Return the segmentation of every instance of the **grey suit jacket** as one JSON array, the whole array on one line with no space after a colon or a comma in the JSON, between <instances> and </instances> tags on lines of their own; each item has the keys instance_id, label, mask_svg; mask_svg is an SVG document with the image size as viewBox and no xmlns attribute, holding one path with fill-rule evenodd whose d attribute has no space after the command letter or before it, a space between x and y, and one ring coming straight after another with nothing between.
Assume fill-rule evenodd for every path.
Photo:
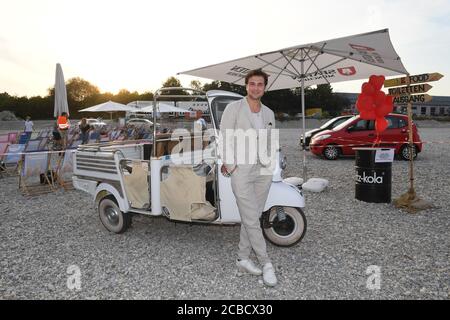
<instances>
[{"instance_id":1,"label":"grey suit jacket","mask_svg":"<svg viewBox=\"0 0 450 320\"><path fill-rule=\"evenodd\" d=\"M242 159L238 159L239 148L242 148L242 141L237 138L230 139L230 136L227 137L226 129L230 129L234 130L241 129L247 133L251 133L256 134L255 125L252 118L251 111L246 98L228 104L223 113L220 126L221 134L221 145L220 149L222 159L228 170L231 171L235 165L242 163ZM275 121L274 112L265 105L261 104L261 110L263 121L265 132L259 132L257 139L261 139L261 134L265 134L267 143L265 146L267 153L274 142L276 143L276 147L278 147L278 141L272 141L271 140L271 129L275 129ZM264 166L270 165L270 163L259 161ZM249 160L255 163L261 159L256 159L254 158ZM232 150L234 154L227 154L227 150ZM249 150L245 150L246 156L249 157Z\"/></svg>"}]
</instances>

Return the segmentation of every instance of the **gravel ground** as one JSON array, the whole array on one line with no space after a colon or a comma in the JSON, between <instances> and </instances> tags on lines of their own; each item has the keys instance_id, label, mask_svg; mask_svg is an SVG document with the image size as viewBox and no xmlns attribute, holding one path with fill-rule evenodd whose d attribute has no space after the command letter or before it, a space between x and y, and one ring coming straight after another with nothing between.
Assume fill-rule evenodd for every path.
<instances>
[{"instance_id":1,"label":"gravel ground","mask_svg":"<svg viewBox=\"0 0 450 320\"><path fill-rule=\"evenodd\" d=\"M449 205L447 199L450 188L450 167L448 159L450 152L450 130L446 128L420 128L423 141L447 141L446 144L433 143L427 144L415 163L416 189L419 196L434 203L436 207L413 215L397 209L390 204L374 204L354 200L354 158L348 158L330 162L307 153L308 177L319 177L329 179L331 185L323 193L306 193L307 234L300 244L289 248L281 248L268 244L268 251L276 268L279 284L273 288L265 287L259 277L249 276L237 277L234 262L239 236L239 226L207 226L172 223L163 218L135 216L132 227L123 235L110 234L102 227L90 196L79 191L58 192L33 198L25 198L17 192L17 178L4 178L0 180L0 299L449 299L450 289L449 249L450 243ZM288 129L281 131L281 143L289 161L285 176L301 176L302 158L297 142L300 130ZM393 176L392 197L396 198L408 189L408 162L395 161L392 170ZM76 265L81 273L81 290L71 290L67 287L68 267ZM378 266L380 271L380 289L370 290L366 285L370 275L365 273L370 266Z\"/></svg>"}]
</instances>

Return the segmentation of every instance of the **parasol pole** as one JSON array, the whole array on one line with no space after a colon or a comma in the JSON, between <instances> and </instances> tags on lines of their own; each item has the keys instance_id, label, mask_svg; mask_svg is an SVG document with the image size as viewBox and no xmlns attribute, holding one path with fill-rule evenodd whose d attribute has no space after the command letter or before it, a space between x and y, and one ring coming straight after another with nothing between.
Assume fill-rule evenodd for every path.
<instances>
[{"instance_id":1,"label":"parasol pole","mask_svg":"<svg viewBox=\"0 0 450 320\"><path fill-rule=\"evenodd\" d=\"M304 142L305 140L306 129L305 124L305 107L304 86L304 81L305 77L304 70L304 60L305 62L304 52L302 48L301 53L301 61L300 59L301 65L301 98L302 118L303 136ZM302 152L303 152L303 181L306 182L307 180L306 156L306 149L304 144Z\"/></svg>"}]
</instances>

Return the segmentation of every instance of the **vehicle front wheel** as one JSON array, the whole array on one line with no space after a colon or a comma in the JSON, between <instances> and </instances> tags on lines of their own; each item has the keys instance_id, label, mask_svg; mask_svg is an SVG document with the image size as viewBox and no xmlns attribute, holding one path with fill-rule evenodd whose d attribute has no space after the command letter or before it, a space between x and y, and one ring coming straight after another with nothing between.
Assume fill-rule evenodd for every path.
<instances>
[{"instance_id":1,"label":"vehicle front wheel","mask_svg":"<svg viewBox=\"0 0 450 320\"><path fill-rule=\"evenodd\" d=\"M336 146L332 145L328 145L323 151L323 155L326 159L331 160L335 160L339 158L340 153L340 149Z\"/></svg>"},{"instance_id":2,"label":"vehicle front wheel","mask_svg":"<svg viewBox=\"0 0 450 320\"><path fill-rule=\"evenodd\" d=\"M99 215L101 221L103 225L108 231L113 232L119 234L125 232L131 224L131 214L122 212L113 197L109 196L100 200L98 207Z\"/></svg>"},{"instance_id":3,"label":"vehicle front wheel","mask_svg":"<svg viewBox=\"0 0 450 320\"><path fill-rule=\"evenodd\" d=\"M288 207L278 207L283 210L286 216L285 220L279 221L279 216L277 212L277 207L272 207L265 215L265 223L263 220L263 233L266 239L275 245L285 247L292 246L301 241L305 234L307 225L305 216L303 212L300 208Z\"/></svg>"},{"instance_id":4,"label":"vehicle front wheel","mask_svg":"<svg viewBox=\"0 0 450 320\"><path fill-rule=\"evenodd\" d=\"M402 146L400 150L400 157L404 160L410 160L410 158L409 149L407 144L406 144ZM413 154L413 159L414 161L417 157L418 152L417 151L417 146L414 145L412 150Z\"/></svg>"}]
</instances>

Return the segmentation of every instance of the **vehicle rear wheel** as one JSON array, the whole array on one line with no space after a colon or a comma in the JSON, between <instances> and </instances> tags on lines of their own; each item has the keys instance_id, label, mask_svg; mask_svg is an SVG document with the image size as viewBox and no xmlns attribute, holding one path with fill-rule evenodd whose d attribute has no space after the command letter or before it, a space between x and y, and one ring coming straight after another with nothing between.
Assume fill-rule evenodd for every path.
<instances>
[{"instance_id":1,"label":"vehicle rear wheel","mask_svg":"<svg viewBox=\"0 0 450 320\"><path fill-rule=\"evenodd\" d=\"M281 207L286 215L286 218L282 221L278 221L277 207L273 207L265 214L269 216L265 218L268 223L265 227L263 223L263 233L266 239L275 245L285 247L292 246L301 241L305 234L307 225L305 216L300 208L288 207Z\"/></svg>"},{"instance_id":2,"label":"vehicle rear wheel","mask_svg":"<svg viewBox=\"0 0 450 320\"><path fill-rule=\"evenodd\" d=\"M98 207L99 215L101 221L103 225L108 231L113 232L118 234L126 231L131 224L131 214L122 212L117 204L115 200L112 196L108 196L100 200Z\"/></svg>"},{"instance_id":3,"label":"vehicle rear wheel","mask_svg":"<svg viewBox=\"0 0 450 320\"><path fill-rule=\"evenodd\" d=\"M334 160L338 159L340 154L340 148L334 145L328 145L323 151L323 155L326 159L330 160Z\"/></svg>"},{"instance_id":4,"label":"vehicle rear wheel","mask_svg":"<svg viewBox=\"0 0 450 320\"><path fill-rule=\"evenodd\" d=\"M404 160L410 160L410 158L409 149L407 144L406 144L402 146L400 150L400 157ZM413 154L413 160L417 158L417 154L418 154L417 150L417 146L414 145L412 150Z\"/></svg>"}]
</instances>

